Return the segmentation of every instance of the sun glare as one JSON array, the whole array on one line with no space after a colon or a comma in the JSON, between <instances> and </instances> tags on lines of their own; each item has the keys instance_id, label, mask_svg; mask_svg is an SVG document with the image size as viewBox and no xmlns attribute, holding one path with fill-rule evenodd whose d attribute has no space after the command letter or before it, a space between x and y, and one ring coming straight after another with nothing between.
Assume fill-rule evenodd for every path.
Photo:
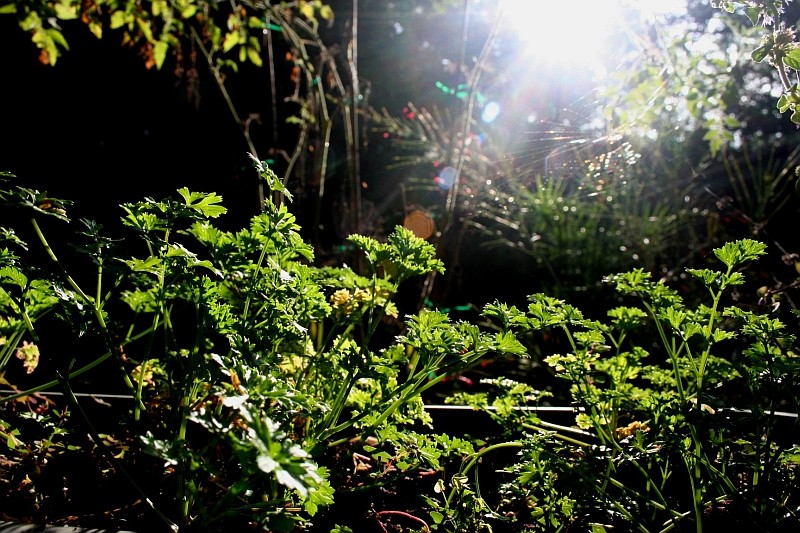
<instances>
[{"instance_id":1,"label":"sun glare","mask_svg":"<svg viewBox=\"0 0 800 533\"><path fill-rule=\"evenodd\" d=\"M560 2L533 0L501 0L501 5L504 27L517 34L525 46L527 55L539 62L548 63L573 64L577 63L597 65L612 52L608 49L612 37L622 31L626 20L633 16L650 20L664 14L685 12L687 0L575 0Z\"/></svg>"}]
</instances>

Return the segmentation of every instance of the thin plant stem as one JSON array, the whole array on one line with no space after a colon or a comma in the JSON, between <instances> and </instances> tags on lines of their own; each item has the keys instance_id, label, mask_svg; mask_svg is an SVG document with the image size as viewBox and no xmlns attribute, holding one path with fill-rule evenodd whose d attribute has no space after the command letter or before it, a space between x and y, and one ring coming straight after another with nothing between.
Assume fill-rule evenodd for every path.
<instances>
[{"instance_id":1,"label":"thin plant stem","mask_svg":"<svg viewBox=\"0 0 800 533\"><path fill-rule=\"evenodd\" d=\"M168 526L170 530L177 533L179 529L178 525L173 522L157 508L146 494L122 465L116 459L113 453L108 448L103 440L98 434L73 392L68 379L64 377L57 371L58 381L63 387L69 401L80 414L94 443L102 452L117 471L120 472L151 510L155 512L162 521Z\"/></svg>"},{"instance_id":2,"label":"thin plant stem","mask_svg":"<svg viewBox=\"0 0 800 533\"><path fill-rule=\"evenodd\" d=\"M99 326L105 338L107 346L113 354L113 343L99 302L89 298L69 274L59 260L40 228L35 218L31 218L31 222L38 237L48 255L59 267L67 282L85 303L91 306ZM118 359L118 366L126 385L131 391L135 391L135 388L123 366L122 361Z\"/></svg>"},{"instance_id":3,"label":"thin plant stem","mask_svg":"<svg viewBox=\"0 0 800 533\"><path fill-rule=\"evenodd\" d=\"M511 448L521 448L525 445L520 441L509 441L488 446L480 450L473 455L469 462L460 469L459 474L465 476L471 471L482 457L487 454L500 449ZM449 493L445 501L446 508L449 508L457 490L454 486Z\"/></svg>"}]
</instances>

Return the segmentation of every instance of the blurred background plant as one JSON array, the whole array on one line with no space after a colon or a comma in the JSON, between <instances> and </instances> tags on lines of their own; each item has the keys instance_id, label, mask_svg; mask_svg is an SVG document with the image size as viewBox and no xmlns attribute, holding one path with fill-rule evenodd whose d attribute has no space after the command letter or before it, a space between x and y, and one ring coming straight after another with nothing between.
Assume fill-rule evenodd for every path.
<instances>
[{"instance_id":1,"label":"blurred background plant","mask_svg":"<svg viewBox=\"0 0 800 533\"><path fill-rule=\"evenodd\" d=\"M351 263L359 270L359 259L347 237L357 232L381 238L398 222L435 244L448 272L417 283L404 306L466 309L499 295L518 296L517 284L533 291L545 284L564 295L591 290L603 275L634 264L665 276L724 239L741 235L727 198L739 199L759 178L727 177L745 157L786 159L797 133L782 126L774 100L780 92L768 61L754 62L750 53L759 47L769 17L736 17L705 1L579 3L564 28L541 22L563 18L562 9L507 0L421 0L387 5L375 0L302 1L260 5L190 1L177 5L97 2L88 7L72 1L6 2L0 12L10 14L39 50L39 62L58 68L86 50L85 33L135 49L147 70L161 72L180 87L185 102L199 111L215 104L227 115L226 138L238 131L237 153L249 152L273 166L295 199L292 207L321 264ZM242 176L250 163L238 155L227 164L234 180L220 191L227 198L242 198L243 209L232 210L243 221L264 202L263 184ZM788 190L775 184L761 190L761 207L791 207ZM796 18L793 8L780 5L779 14L786 25ZM198 159L196 179L210 170ZM78 180L58 183L75 189ZM560 46L552 47L556 27ZM68 52L71 40L82 45ZM491 290L484 281L498 281Z\"/></svg>"}]
</instances>

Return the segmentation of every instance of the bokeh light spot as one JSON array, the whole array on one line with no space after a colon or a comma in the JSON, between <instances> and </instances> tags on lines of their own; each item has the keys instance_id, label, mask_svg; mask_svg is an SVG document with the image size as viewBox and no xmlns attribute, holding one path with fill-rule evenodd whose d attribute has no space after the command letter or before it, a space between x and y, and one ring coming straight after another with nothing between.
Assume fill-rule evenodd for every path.
<instances>
[{"instance_id":1,"label":"bokeh light spot","mask_svg":"<svg viewBox=\"0 0 800 533\"><path fill-rule=\"evenodd\" d=\"M441 189L446 190L450 190L455 182L457 172L455 168L451 166L448 166L443 168L438 176L434 180Z\"/></svg>"},{"instance_id":2,"label":"bokeh light spot","mask_svg":"<svg viewBox=\"0 0 800 533\"><path fill-rule=\"evenodd\" d=\"M501 111L501 107L499 103L494 101L491 101L485 105L481 115L481 119L483 122L488 124L494 121L499 115Z\"/></svg>"}]
</instances>

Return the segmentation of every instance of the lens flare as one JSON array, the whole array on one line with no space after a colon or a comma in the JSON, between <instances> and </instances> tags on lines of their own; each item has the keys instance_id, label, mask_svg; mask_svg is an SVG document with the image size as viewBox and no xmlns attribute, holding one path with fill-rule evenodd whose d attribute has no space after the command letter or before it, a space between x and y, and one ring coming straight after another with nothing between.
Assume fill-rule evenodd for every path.
<instances>
[{"instance_id":1,"label":"lens flare","mask_svg":"<svg viewBox=\"0 0 800 533\"><path fill-rule=\"evenodd\" d=\"M626 20L633 16L651 20L663 15L685 13L687 0L572 0L568 2L550 2L526 0L500 0L500 6L505 28L517 35L524 46L526 54L539 62L565 65L578 63L589 65L598 63L612 52L609 48L612 44L610 37L621 32Z\"/></svg>"}]
</instances>

